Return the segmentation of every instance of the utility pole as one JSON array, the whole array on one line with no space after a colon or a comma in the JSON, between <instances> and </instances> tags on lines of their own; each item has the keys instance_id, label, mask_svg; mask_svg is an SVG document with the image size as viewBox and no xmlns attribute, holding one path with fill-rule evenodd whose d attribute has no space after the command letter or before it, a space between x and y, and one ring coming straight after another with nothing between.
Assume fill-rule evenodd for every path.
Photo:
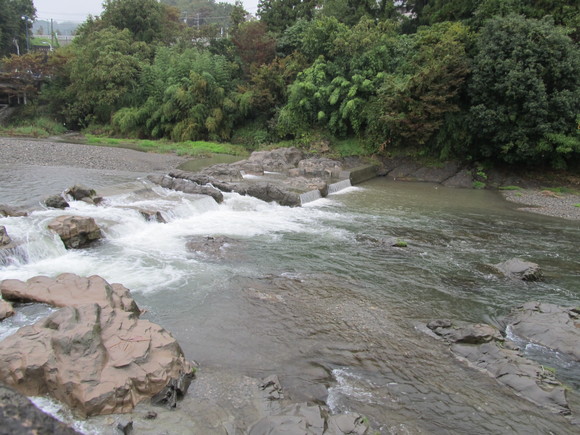
<instances>
[{"instance_id":1,"label":"utility pole","mask_svg":"<svg viewBox=\"0 0 580 435\"><path fill-rule=\"evenodd\" d=\"M198 12L196 15L196 26L198 31L199 31L200 23L200 15Z\"/></svg>"},{"instance_id":2,"label":"utility pole","mask_svg":"<svg viewBox=\"0 0 580 435\"><path fill-rule=\"evenodd\" d=\"M28 54L30 51L29 30L29 22L33 21L28 17L29 16L24 15L20 18L25 21L26 41L26 45L27 51Z\"/></svg>"},{"instance_id":3,"label":"utility pole","mask_svg":"<svg viewBox=\"0 0 580 435\"><path fill-rule=\"evenodd\" d=\"M51 45L53 46L55 45L54 36L53 20L51 17L51 31L50 29L51 35Z\"/></svg>"}]
</instances>

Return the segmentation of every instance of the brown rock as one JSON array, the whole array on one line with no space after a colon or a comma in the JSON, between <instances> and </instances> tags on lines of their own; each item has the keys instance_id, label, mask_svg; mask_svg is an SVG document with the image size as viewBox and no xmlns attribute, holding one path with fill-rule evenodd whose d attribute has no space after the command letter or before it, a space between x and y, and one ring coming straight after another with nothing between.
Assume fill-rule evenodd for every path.
<instances>
[{"instance_id":1,"label":"brown rock","mask_svg":"<svg viewBox=\"0 0 580 435\"><path fill-rule=\"evenodd\" d=\"M12 245L12 241L7 232L5 227L4 226L0 226L0 247L7 247Z\"/></svg>"},{"instance_id":2,"label":"brown rock","mask_svg":"<svg viewBox=\"0 0 580 435\"><path fill-rule=\"evenodd\" d=\"M65 245L66 249L83 248L102 237L101 231L95 222L93 218L89 217L75 216L65 216L58 217L49 223L48 228L58 234Z\"/></svg>"},{"instance_id":3,"label":"brown rock","mask_svg":"<svg viewBox=\"0 0 580 435\"><path fill-rule=\"evenodd\" d=\"M12 306L10 303L3 300L0 300L0 321L5 319L15 314Z\"/></svg>"},{"instance_id":4,"label":"brown rock","mask_svg":"<svg viewBox=\"0 0 580 435\"><path fill-rule=\"evenodd\" d=\"M175 339L161 327L145 320L139 320L135 314L94 304L77 307L66 307L31 326L23 327L13 335L0 342L0 381L27 395L42 395L49 394L54 398L65 403L84 416L130 412L137 403L158 393L169 383L184 373L190 373L191 369Z\"/></svg>"},{"instance_id":5,"label":"brown rock","mask_svg":"<svg viewBox=\"0 0 580 435\"><path fill-rule=\"evenodd\" d=\"M0 282L0 292L5 300L23 302L35 302L46 303L57 307L76 306L87 304L96 303L104 308L108 307L138 314L139 309L130 294L129 290L120 284L110 284L102 278L95 275L88 278L69 273L65 273L53 278L42 276L33 277L25 282L19 280L11 279Z\"/></svg>"}]
</instances>

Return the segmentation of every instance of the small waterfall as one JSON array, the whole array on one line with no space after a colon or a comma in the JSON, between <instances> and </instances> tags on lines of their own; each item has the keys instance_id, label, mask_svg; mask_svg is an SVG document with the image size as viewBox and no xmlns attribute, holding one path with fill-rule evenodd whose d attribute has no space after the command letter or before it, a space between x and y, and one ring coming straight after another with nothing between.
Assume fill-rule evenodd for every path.
<instances>
[{"instance_id":1,"label":"small waterfall","mask_svg":"<svg viewBox=\"0 0 580 435\"><path fill-rule=\"evenodd\" d=\"M314 190L303 193L300 196L301 205L314 201L321 198L322 196L319 190Z\"/></svg>"},{"instance_id":2,"label":"small waterfall","mask_svg":"<svg viewBox=\"0 0 580 435\"><path fill-rule=\"evenodd\" d=\"M344 189L352 186L350 179L346 179L329 185L328 188L328 195L335 193Z\"/></svg>"},{"instance_id":3,"label":"small waterfall","mask_svg":"<svg viewBox=\"0 0 580 435\"><path fill-rule=\"evenodd\" d=\"M0 249L0 266L7 266L15 264L26 264L29 260L27 251L20 246L15 246L13 247Z\"/></svg>"}]
</instances>

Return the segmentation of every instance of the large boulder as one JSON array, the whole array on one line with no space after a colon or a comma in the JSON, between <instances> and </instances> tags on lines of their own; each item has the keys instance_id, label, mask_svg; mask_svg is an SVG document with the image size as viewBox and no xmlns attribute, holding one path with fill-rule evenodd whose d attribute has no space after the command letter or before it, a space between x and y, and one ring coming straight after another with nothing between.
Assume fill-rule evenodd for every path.
<instances>
[{"instance_id":1,"label":"large boulder","mask_svg":"<svg viewBox=\"0 0 580 435\"><path fill-rule=\"evenodd\" d=\"M501 321L510 329L512 334L524 340L570 356L580 363L580 307L563 307L548 303L528 302L512 310L510 314Z\"/></svg>"},{"instance_id":2,"label":"large boulder","mask_svg":"<svg viewBox=\"0 0 580 435\"><path fill-rule=\"evenodd\" d=\"M518 258L513 258L504 262L496 264L493 267L502 274L510 278L519 279L525 281L537 281L542 279L543 274L538 264L530 262L528 262Z\"/></svg>"},{"instance_id":3,"label":"large boulder","mask_svg":"<svg viewBox=\"0 0 580 435\"><path fill-rule=\"evenodd\" d=\"M9 302L2 300L0 300L0 321L13 315L14 315L14 311L13 307Z\"/></svg>"},{"instance_id":4,"label":"large boulder","mask_svg":"<svg viewBox=\"0 0 580 435\"><path fill-rule=\"evenodd\" d=\"M43 434L66 435L79 435L79 433L37 408L28 398L14 390L5 386L0 385L0 422L2 422L0 433L8 435L34 435Z\"/></svg>"},{"instance_id":5,"label":"large boulder","mask_svg":"<svg viewBox=\"0 0 580 435\"><path fill-rule=\"evenodd\" d=\"M128 289L120 284L110 284L102 278L96 275L88 277L82 277L69 273L59 274L55 279L44 276L38 276L31 278L25 282L14 279L10 279L0 282L0 293L5 300L19 302L34 302L45 303L56 307L77 306L95 303L104 308L108 307L138 314L138 308Z\"/></svg>"},{"instance_id":6,"label":"large boulder","mask_svg":"<svg viewBox=\"0 0 580 435\"><path fill-rule=\"evenodd\" d=\"M191 367L175 339L161 327L148 321L138 319L137 314L108 307L104 308L97 304L89 304L76 307L65 307L33 325L21 328L14 334L0 342L0 381L29 396L49 395L66 404L83 416L130 412L136 404L155 395L172 382L192 373Z\"/></svg>"},{"instance_id":7,"label":"large boulder","mask_svg":"<svg viewBox=\"0 0 580 435\"><path fill-rule=\"evenodd\" d=\"M48 228L58 234L67 249L74 249L87 247L92 243L102 238L102 234L100 229L97 225L93 218L80 216L68 216L64 215L56 218L48 224Z\"/></svg>"}]
</instances>

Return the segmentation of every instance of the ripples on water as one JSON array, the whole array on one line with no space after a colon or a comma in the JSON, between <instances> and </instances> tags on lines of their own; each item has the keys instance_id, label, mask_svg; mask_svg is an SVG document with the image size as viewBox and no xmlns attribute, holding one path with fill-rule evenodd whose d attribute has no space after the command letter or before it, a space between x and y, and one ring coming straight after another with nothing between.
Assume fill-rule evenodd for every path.
<instances>
[{"instance_id":1,"label":"ripples on water","mask_svg":"<svg viewBox=\"0 0 580 435\"><path fill-rule=\"evenodd\" d=\"M513 306L531 299L572 306L580 302L580 259L578 255L580 229L577 223L517 212L493 192L449 189L427 184L395 183L378 179L300 208L287 208L228 193L220 206L211 199L186 195L139 183L111 190L106 205L99 207L73 202L71 212L94 217L106 235L105 242L85 251L66 251L58 240L45 230L48 221L63 211L41 209L28 218L0 218L13 238L25 244L28 256L0 269L0 279L74 272L83 275L99 274L111 282L120 282L132 290L140 306L149 310L148 317L172 331L188 356L208 366L260 377L276 372L292 398L328 403L336 412L357 411L369 417L381 433L567 433L571 427L564 419L546 412L519 398L493 380L458 363L440 343L416 331L414 326L437 317L492 323ZM516 256L539 263L546 273L545 283L524 283L509 281L492 274L487 266ZM219 258L188 251L184 245L191 236L228 236L235 242L225 248ZM169 223L146 222L137 209L159 209ZM408 248L392 248L391 240L408 242ZM19 189L11 185L8 190L14 196Z\"/></svg>"}]
</instances>

